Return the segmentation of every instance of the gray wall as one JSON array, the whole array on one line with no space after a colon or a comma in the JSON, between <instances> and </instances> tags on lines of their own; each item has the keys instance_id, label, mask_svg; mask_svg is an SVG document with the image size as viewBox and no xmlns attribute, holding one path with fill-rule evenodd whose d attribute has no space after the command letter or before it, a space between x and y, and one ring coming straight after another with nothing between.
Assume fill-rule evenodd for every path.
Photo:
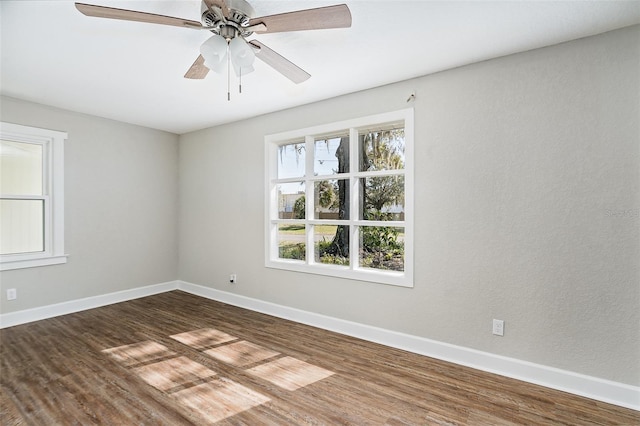
<instances>
[{"instance_id":1,"label":"gray wall","mask_svg":"<svg viewBox=\"0 0 640 426\"><path fill-rule=\"evenodd\" d=\"M181 136L176 135L1 97L2 121L66 131L66 250L70 255L68 264L0 273L2 288L18 288L18 300L0 304L1 313L5 313L179 279L276 303L629 384L640 386L640 253L638 209L640 205L640 26L460 68L429 76ZM410 289L268 269L264 268L264 135L407 107L406 98L416 91L415 287ZM492 317L506 320L505 337L493 337L490 331ZM238 273L239 283L228 285L228 273Z\"/></svg>"},{"instance_id":2,"label":"gray wall","mask_svg":"<svg viewBox=\"0 0 640 426\"><path fill-rule=\"evenodd\" d=\"M51 266L0 272L2 293L0 311L5 313L176 280L177 276L177 192L178 136L163 132L3 97L0 101L2 121L68 132L65 151L65 251L70 255L66 264ZM4 296L5 288L17 288L18 300L8 302Z\"/></svg>"},{"instance_id":3,"label":"gray wall","mask_svg":"<svg viewBox=\"0 0 640 426\"><path fill-rule=\"evenodd\" d=\"M640 251L638 238L640 115L640 26L502 58L235 123L180 136L179 276L183 280L284 305L629 384L640 385ZM264 268L264 135L407 107L406 98L416 90L415 288L409 289ZM491 318L505 319L505 337L491 335ZM238 273L238 284L229 285L228 274ZM617 216L609 212L630 209L632 214Z\"/></svg>"}]
</instances>

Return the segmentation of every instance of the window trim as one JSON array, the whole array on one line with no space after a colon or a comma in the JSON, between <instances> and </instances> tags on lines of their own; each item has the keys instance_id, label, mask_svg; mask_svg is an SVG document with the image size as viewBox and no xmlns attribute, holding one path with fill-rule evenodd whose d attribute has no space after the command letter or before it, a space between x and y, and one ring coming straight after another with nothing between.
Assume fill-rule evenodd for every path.
<instances>
[{"instance_id":1,"label":"window trim","mask_svg":"<svg viewBox=\"0 0 640 426\"><path fill-rule=\"evenodd\" d=\"M39 144L43 146L43 196L28 197L12 194L0 194L1 199L42 199L44 203L44 250L41 252L0 255L0 271L52 265L66 263L68 255L64 251L64 142L68 137L67 133L63 132L3 122L0 122L0 139L23 143Z\"/></svg>"},{"instance_id":2,"label":"window trim","mask_svg":"<svg viewBox=\"0 0 640 426\"><path fill-rule=\"evenodd\" d=\"M278 133L265 136L265 267L307 273L413 288L414 247L414 110L409 108L400 110ZM350 194L351 212L358 211L353 208L357 202L356 188L359 178L377 172L359 172L358 167L357 149L357 132L365 128L398 121L404 121L405 135L405 167L403 172L405 183L405 220L400 222L389 221L379 222L352 217L348 220L331 220L331 224L349 225L350 241L355 241L358 236L357 227L362 225L403 226L405 248L404 271L386 271L358 267L358 254L356 250L350 250L350 266L317 263L310 258L313 242L313 234L307 232L306 250L307 254L305 261L278 258L276 223L297 221L289 219L278 219L278 204L275 181L280 182L284 179L277 179L278 147L288 143L304 140L308 147L319 136L348 130L350 134L350 172L338 175L309 176L313 174L313 155L307 155L304 181L307 186L317 180L341 178L348 179L351 185ZM313 225L327 223L325 219L311 219L312 215L307 210L306 218L298 221ZM300 182L301 178L290 178L292 182Z\"/></svg>"}]
</instances>

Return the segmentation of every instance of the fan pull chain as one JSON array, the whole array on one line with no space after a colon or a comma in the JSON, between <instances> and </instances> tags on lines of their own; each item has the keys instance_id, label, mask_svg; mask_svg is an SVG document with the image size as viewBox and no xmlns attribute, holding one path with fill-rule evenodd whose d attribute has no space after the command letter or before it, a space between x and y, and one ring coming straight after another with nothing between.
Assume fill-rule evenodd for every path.
<instances>
[{"instance_id":1,"label":"fan pull chain","mask_svg":"<svg viewBox=\"0 0 640 426\"><path fill-rule=\"evenodd\" d=\"M242 91L242 67L239 67L239 92L241 95Z\"/></svg>"},{"instance_id":2,"label":"fan pull chain","mask_svg":"<svg viewBox=\"0 0 640 426\"><path fill-rule=\"evenodd\" d=\"M230 101L230 80L231 60L229 52L229 48L227 45L227 49L228 75L227 81L228 91L228 101Z\"/></svg>"}]
</instances>

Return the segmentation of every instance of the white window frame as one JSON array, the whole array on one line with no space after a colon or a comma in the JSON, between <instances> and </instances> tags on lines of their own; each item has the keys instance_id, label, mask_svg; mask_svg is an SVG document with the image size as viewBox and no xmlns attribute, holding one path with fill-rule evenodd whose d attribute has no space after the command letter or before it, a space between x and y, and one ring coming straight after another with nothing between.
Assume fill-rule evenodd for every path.
<instances>
[{"instance_id":1,"label":"white window frame","mask_svg":"<svg viewBox=\"0 0 640 426\"><path fill-rule=\"evenodd\" d=\"M265 136L265 267L323 275L405 287L413 287L414 249L413 237L414 207L414 109L404 109L396 111L279 133ZM352 217L348 220L331 220L332 224L349 226L350 238L350 259L349 266L330 265L316 262L310 254L313 246L313 232L307 232L306 248L307 252L305 261L279 258L277 235L277 224L292 221L278 218L278 210L277 183L283 181L277 179L279 147L297 140L305 140L307 156L306 176L288 180L295 181L304 180L307 188L313 187L313 182L319 179L349 179L351 212L358 212L359 179L373 172L359 172L357 151L359 131L385 124L404 121L405 149L405 169L397 173L405 176L405 220L397 222L362 220L357 217ZM390 271L359 267L359 250L358 227L363 225L376 226L399 226L404 228L404 271ZM348 130L350 137L350 165L348 173L317 177L313 176L313 147L315 137ZM307 215L303 222L307 225L324 224L328 221L311 219L309 212L311 203L307 202Z\"/></svg>"},{"instance_id":2,"label":"white window frame","mask_svg":"<svg viewBox=\"0 0 640 426\"><path fill-rule=\"evenodd\" d=\"M41 145L43 149L43 196L28 196L12 194L0 194L1 199L35 199L44 201L44 250L39 252L0 255L0 271L67 263L67 256L64 252L64 143L68 136L67 133L63 132L20 125L10 123L0 122L0 136L1 140Z\"/></svg>"}]
</instances>

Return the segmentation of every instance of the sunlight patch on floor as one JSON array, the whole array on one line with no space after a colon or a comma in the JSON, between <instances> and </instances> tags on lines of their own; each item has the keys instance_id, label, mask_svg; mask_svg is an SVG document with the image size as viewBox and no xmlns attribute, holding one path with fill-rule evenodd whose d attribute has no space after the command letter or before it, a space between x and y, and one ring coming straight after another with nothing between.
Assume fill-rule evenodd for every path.
<instances>
[{"instance_id":1,"label":"sunlight patch on floor","mask_svg":"<svg viewBox=\"0 0 640 426\"><path fill-rule=\"evenodd\" d=\"M284 357L271 362L245 370L249 373L285 389L293 391L328 377L336 373L304 362L292 357Z\"/></svg>"},{"instance_id":2,"label":"sunlight patch on floor","mask_svg":"<svg viewBox=\"0 0 640 426\"><path fill-rule=\"evenodd\" d=\"M221 331L209 328L206 328L178 334L170 336L171 338L196 349L204 349L209 347L236 340L237 338Z\"/></svg>"},{"instance_id":3,"label":"sunlight patch on floor","mask_svg":"<svg viewBox=\"0 0 640 426\"><path fill-rule=\"evenodd\" d=\"M191 408L191 412L197 415L200 419L197 424L212 424L219 421L269 401L271 400L265 396L235 382L225 378L220 379L188 388L174 393L170 396L177 399L184 406Z\"/></svg>"},{"instance_id":4,"label":"sunlight patch on floor","mask_svg":"<svg viewBox=\"0 0 640 426\"><path fill-rule=\"evenodd\" d=\"M177 400L187 416L197 424L212 424L269 401L268 397L225 377L202 364L171 350L162 344L152 341L145 341L107 349L101 351L137 375L148 384ZM331 376L336 373L289 356L280 357L281 353L248 341L240 340L236 337L212 328L204 328L169 336L174 340L189 346L214 359L223 362L286 390L293 391Z\"/></svg>"},{"instance_id":5,"label":"sunlight patch on floor","mask_svg":"<svg viewBox=\"0 0 640 426\"><path fill-rule=\"evenodd\" d=\"M184 356L178 357L139 367L133 369L144 381L158 389L164 391L168 391L173 388L190 384L191 383L214 377L217 373L194 361Z\"/></svg>"},{"instance_id":6,"label":"sunlight patch on floor","mask_svg":"<svg viewBox=\"0 0 640 426\"><path fill-rule=\"evenodd\" d=\"M153 341L144 341L136 343L103 350L102 352L107 354L114 358L116 361L124 366L129 367L137 364L141 364L158 359L176 356L177 354L170 350L165 346Z\"/></svg>"},{"instance_id":7,"label":"sunlight patch on floor","mask_svg":"<svg viewBox=\"0 0 640 426\"><path fill-rule=\"evenodd\" d=\"M224 362L238 367L242 367L280 355L280 353L246 341L237 342L207 350L204 351L204 353L214 358Z\"/></svg>"}]
</instances>

